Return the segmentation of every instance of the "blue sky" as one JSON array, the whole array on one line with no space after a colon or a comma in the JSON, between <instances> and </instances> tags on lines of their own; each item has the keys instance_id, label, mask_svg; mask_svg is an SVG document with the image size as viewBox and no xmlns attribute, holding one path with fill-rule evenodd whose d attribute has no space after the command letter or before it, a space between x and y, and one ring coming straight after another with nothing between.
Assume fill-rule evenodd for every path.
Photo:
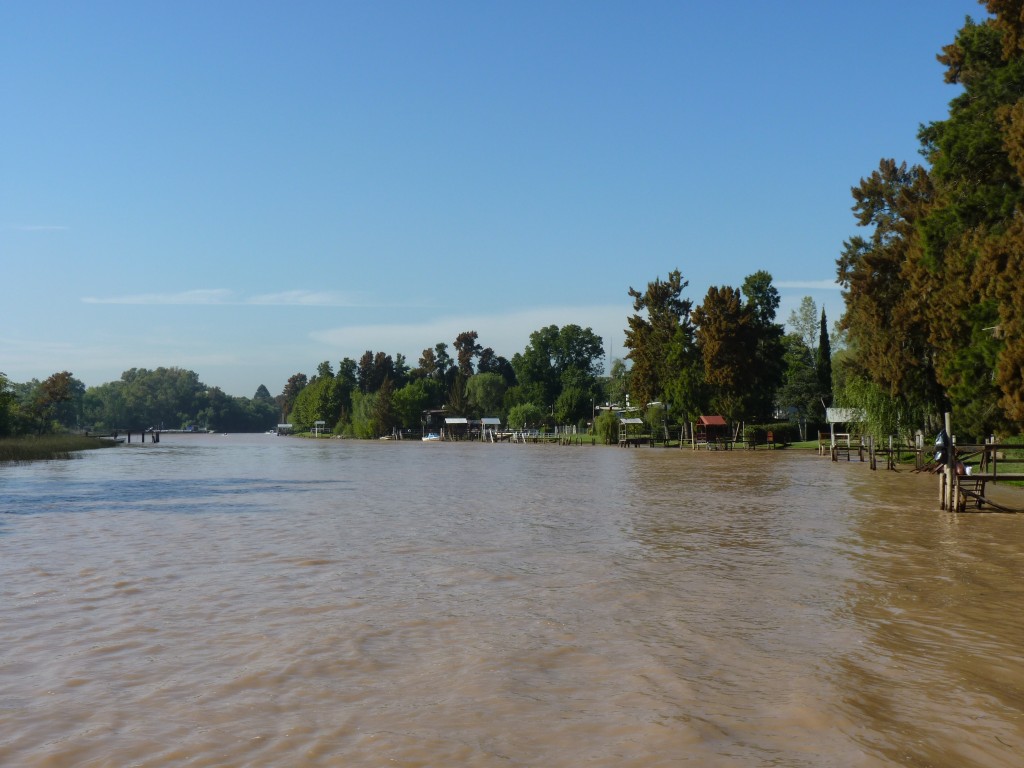
<instances>
[{"instance_id":1,"label":"blue sky","mask_svg":"<svg viewBox=\"0 0 1024 768\"><path fill-rule=\"evenodd\" d=\"M918 124L944 118L954 92L934 57L970 16L984 19L984 8L971 0L716 2L465 2L7 2L0 5L0 252L4 288L0 316L0 370L18 382L68 369L89 386L111 381L131 367L183 366L231 394L251 396L261 383L277 395L290 375L370 350L404 354L414 366L422 350L468 329L506 358L523 349L532 331L550 324L591 327L618 358L631 305L627 292L679 268L696 305L711 285L738 285L759 268L771 272L782 297L780 322L809 294L836 320L843 304L833 281L842 241L856 233L849 190L885 156L916 163Z\"/></svg>"}]
</instances>

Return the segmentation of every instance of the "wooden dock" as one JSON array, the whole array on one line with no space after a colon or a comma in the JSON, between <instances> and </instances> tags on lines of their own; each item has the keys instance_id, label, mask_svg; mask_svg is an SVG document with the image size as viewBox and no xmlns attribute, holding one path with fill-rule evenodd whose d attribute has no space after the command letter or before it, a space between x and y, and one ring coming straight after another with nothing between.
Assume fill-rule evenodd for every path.
<instances>
[{"instance_id":1,"label":"wooden dock","mask_svg":"<svg viewBox=\"0 0 1024 768\"><path fill-rule=\"evenodd\" d=\"M990 498L986 487L999 482L1024 482L1024 472L1020 471L1024 463L1024 458L1007 458L1011 450L1021 452L1023 446L989 442L978 445L959 445L953 444L949 463L940 474L940 500L941 508L959 512L982 511L1015 512ZM970 466L969 473L959 474L956 468L965 466L964 462L980 457L977 467Z\"/></svg>"},{"instance_id":2,"label":"wooden dock","mask_svg":"<svg viewBox=\"0 0 1024 768\"><path fill-rule=\"evenodd\" d=\"M142 443L146 443L146 435L150 435L150 442L155 443L160 443L160 430L151 429L134 431L126 429L119 429L106 432L91 432L87 430L85 434L89 436L112 440L118 443L131 443L133 435Z\"/></svg>"}]
</instances>

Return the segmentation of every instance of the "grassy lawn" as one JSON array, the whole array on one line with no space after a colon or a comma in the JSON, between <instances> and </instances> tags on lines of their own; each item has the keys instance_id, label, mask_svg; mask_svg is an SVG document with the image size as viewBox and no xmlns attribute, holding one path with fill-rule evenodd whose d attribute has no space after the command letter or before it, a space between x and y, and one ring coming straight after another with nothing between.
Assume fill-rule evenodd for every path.
<instances>
[{"instance_id":1,"label":"grassy lawn","mask_svg":"<svg viewBox=\"0 0 1024 768\"><path fill-rule=\"evenodd\" d=\"M71 452L110 447L116 445L113 441L99 438L76 435L49 435L12 438L0 438L0 463L22 462L71 458Z\"/></svg>"}]
</instances>

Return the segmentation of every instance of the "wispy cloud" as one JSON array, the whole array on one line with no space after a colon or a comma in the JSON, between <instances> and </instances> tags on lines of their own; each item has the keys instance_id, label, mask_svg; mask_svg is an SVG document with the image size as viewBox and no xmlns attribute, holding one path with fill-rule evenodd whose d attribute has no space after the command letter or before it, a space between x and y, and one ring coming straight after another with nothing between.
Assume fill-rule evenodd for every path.
<instances>
[{"instance_id":1,"label":"wispy cloud","mask_svg":"<svg viewBox=\"0 0 1024 768\"><path fill-rule=\"evenodd\" d=\"M87 304L185 306L287 306L310 307L359 307L372 306L369 302L344 293L327 291L293 290L271 293L248 295L229 289L195 289L181 292L131 294L103 297L85 297L80 300Z\"/></svg>"},{"instance_id":2,"label":"wispy cloud","mask_svg":"<svg viewBox=\"0 0 1024 768\"><path fill-rule=\"evenodd\" d=\"M234 300L234 293L226 289L199 289L170 293L153 293L133 294L109 297L84 297L81 302L89 304L142 305L217 305L238 303Z\"/></svg>"},{"instance_id":3,"label":"wispy cloud","mask_svg":"<svg viewBox=\"0 0 1024 768\"><path fill-rule=\"evenodd\" d=\"M810 280L798 281L778 281L774 282L775 287L781 289L825 290L840 290L840 285L834 280Z\"/></svg>"},{"instance_id":4,"label":"wispy cloud","mask_svg":"<svg viewBox=\"0 0 1024 768\"><path fill-rule=\"evenodd\" d=\"M280 292L256 295L246 299L243 303L258 305L287 306L363 306L366 302L358 301L353 297L343 293L326 291L291 290Z\"/></svg>"}]
</instances>

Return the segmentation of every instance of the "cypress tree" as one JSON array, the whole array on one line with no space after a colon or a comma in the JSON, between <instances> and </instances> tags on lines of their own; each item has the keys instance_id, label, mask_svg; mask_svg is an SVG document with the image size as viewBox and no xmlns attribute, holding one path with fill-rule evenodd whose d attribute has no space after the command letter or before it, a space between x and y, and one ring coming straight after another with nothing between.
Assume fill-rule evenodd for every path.
<instances>
[{"instance_id":1,"label":"cypress tree","mask_svg":"<svg viewBox=\"0 0 1024 768\"><path fill-rule=\"evenodd\" d=\"M819 391L824 406L828 407L832 401L832 374L830 340L827 328L826 312L823 305L821 312L819 342L816 352L815 366Z\"/></svg>"}]
</instances>

